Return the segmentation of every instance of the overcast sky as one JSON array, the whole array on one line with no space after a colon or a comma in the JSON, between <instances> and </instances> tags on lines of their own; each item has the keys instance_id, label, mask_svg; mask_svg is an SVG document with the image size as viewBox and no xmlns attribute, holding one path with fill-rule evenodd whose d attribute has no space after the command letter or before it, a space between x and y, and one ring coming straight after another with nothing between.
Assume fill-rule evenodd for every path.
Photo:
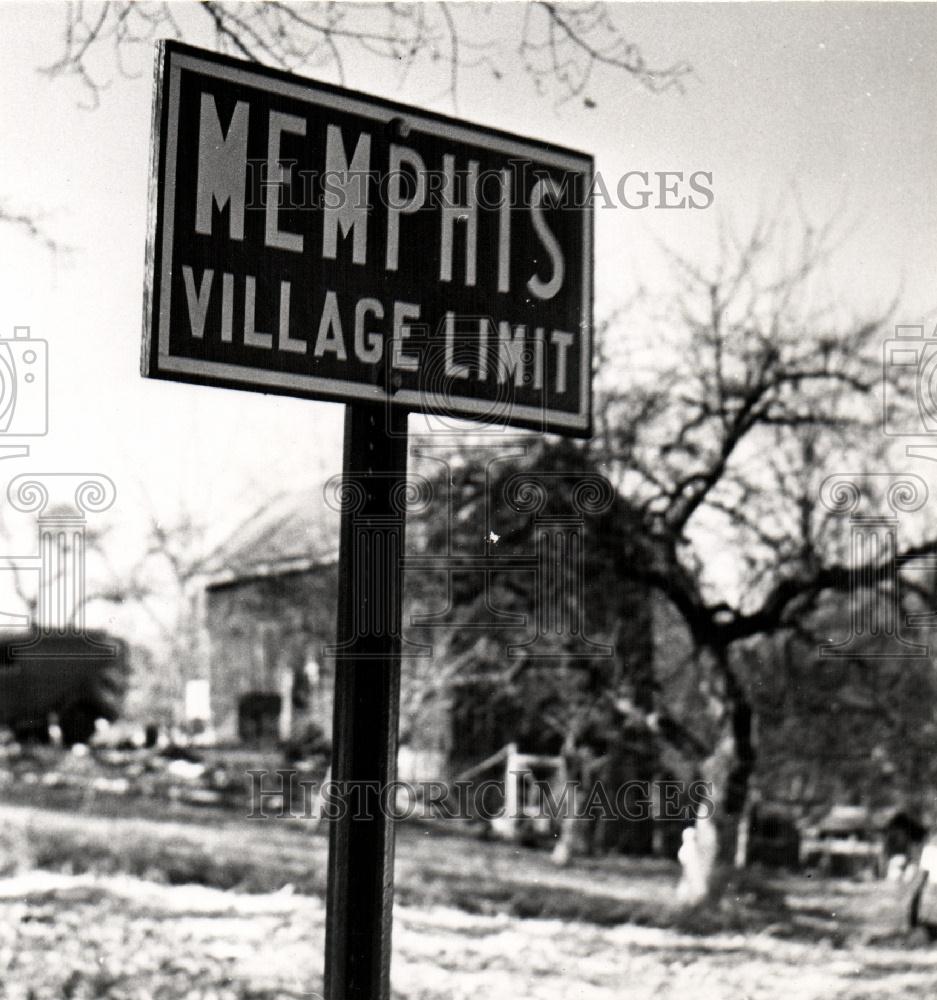
<instances>
[{"instance_id":1,"label":"overcast sky","mask_svg":"<svg viewBox=\"0 0 937 1000\"><path fill-rule=\"evenodd\" d=\"M844 299L859 304L884 302L903 286L903 319L915 323L937 300L933 278L937 249L934 156L937 146L937 6L904 4L691 5L623 6L616 15L655 64L687 59L695 69L683 93L650 94L627 78L602 77L590 91L595 108L537 97L522 74L498 83L481 71L464 73L458 113L470 120L591 151L603 176L615 179L628 170L712 171L715 202L709 211L607 210L597 212L597 316L610 311L639 280L661 281L654 237L703 255L720 212L742 225L794 184L809 215L819 222L836 208L856 226L835 283ZM0 10L0 133L4 137L0 196L10 208L43 211L47 228L75 251L69 258L54 257L13 230L0 226L0 334L24 323L51 345L51 430L28 461L5 464L3 472L85 470L109 473L120 490L117 513L128 524L139 518L141 483L155 508L167 514L181 501L201 510L227 512L278 486L299 486L339 468L341 406L142 380L138 375L151 97L150 54L136 60L139 79L115 79L94 112L78 107L85 95L76 80L51 81L36 71L59 56L64 13L58 4L1 5ZM450 100L418 72L401 88L381 61L348 65L348 86L453 113ZM212 44L200 11L182 12L194 44Z\"/></svg>"}]
</instances>

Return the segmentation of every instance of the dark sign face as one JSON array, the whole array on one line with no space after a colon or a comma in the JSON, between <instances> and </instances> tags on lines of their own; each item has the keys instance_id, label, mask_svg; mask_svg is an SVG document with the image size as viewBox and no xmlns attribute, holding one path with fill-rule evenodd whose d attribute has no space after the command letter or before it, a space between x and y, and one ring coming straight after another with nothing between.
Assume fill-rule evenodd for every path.
<instances>
[{"instance_id":1,"label":"dark sign face","mask_svg":"<svg viewBox=\"0 0 937 1000\"><path fill-rule=\"evenodd\" d=\"M590 433L592 234L590 157L169 42L161 43L155 105L143 374L152 377L346 402L386 400L409 409L578 435Z\"/></svg>"}]
</instances>

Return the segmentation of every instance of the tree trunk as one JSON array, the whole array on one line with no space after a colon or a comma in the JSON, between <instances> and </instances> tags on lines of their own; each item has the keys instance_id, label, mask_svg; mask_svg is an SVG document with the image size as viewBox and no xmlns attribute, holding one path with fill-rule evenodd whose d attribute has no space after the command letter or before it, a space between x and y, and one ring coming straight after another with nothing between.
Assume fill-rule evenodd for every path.
<instances>
[{"instance_id":1,"label":"tree trunk","mask_svg":"<svg viewBox=\"0 0 937 1000\"><path fill-rule=\"evenodd\" d=\"M700 808L694 827L685 833L680 855L683 872L679 893L682 902L694 904L716 897L724 886L727 870L736 865L740 821L745 817L750 778L754 767L755 755L752 737L752 710L746 694L730 668L727 650L717 650L714 661L721 683L717 737L713 752L700 764L701 779L710 786L709 803Z\"/></svg>"},{"instance_id":2,"label":"tree trunk","mask_svg":"<svg viewBox=\"0 0 937 1000\"><path fill-rule=\"evenodd\" d=\"M648 726L628 721L623 721L615 744L609 753L606 763L595 777L604 782L611 796L618 789L630 783L649 785L661 771L654 734ZM605 816L596 823L594 847L601 852L619 852L632 855L649 855L653 852L654 832L654 818L650 810L643 810L637 815L626 815L616 809L612 815Z\"/></svg>"},{"instance_id":3,"label":"tree trunk","mask_svg":"<svg viewBox=\"0 0 937 1000\"><path fill-rule=\"evenodd\" d=\"M581 814L586 797L584 785L586 778L585 751L577 748L574 737L569 733L564 741L562 753L565 762L566 780L568 784L568 796L566 808L560 821L560 832L558 840L551 857L554 864L564 867L571 863L574 857L588 853L588 820Z\"/></svg>"},{"instance_id":4,"label":"tree trunk","mask_svg":"<svg viewBox=\"0 0 937 1000\"><path fill-rule=\"evenodd\" d=\"M552 862L559 867L566 867L572 862L573 858L582 853L580 828L583 822L579 817L581 794L574 782L570 787L567 810L560 821L560 832L559 837L551 855Z\"/></svg>"}]
</instances>

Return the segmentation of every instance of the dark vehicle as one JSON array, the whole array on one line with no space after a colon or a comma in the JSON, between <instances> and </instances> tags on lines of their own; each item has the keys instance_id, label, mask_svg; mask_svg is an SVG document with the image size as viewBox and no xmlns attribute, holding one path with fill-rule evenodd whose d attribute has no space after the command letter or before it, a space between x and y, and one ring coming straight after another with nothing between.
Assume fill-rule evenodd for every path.
<instances>
[{"instance_id":1,"label":"dark vehicle","mask_svg":"<svg viewBox=\"0 0 937 1000\"><path fill-rule=\"evenodd\" d=\"M50 719L56 715L65 746L87 742L94 733L97 718L114 721L119 715L129 673L129 660L126 643L102 631L88 630L82 634L57 634L34 631L0 631L0 724L11 728L18 742L47 742Z\"/></svg>"}]
</instances>

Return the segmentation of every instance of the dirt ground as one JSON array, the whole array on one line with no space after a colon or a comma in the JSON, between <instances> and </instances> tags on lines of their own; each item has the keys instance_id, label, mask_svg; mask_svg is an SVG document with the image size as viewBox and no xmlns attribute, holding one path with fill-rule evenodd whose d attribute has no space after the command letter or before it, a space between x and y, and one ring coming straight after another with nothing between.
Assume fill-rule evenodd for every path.
<instances>
[{"instance_id":1,"label":"dirt ground","mask_svg":"<svg viewBox=\"0 0 937 1000\"><path fill-rule=\"evenodd\" d=\"M787 903L777 923L704 934L673 926L642 926L608 920L607 899L623 907L646 897L670 898L676 873L671 866L615 859L557 872L542 853L403 830L400 839L398 871L404 903L396 908L393 971L394 996L408 1000L603 1000L622 998L670 1000L925 1000L937 996L937 947L910 941L895 934L895 905L884 883L785 878L774 887ZM22 866L0 882L0 999L20 1000L266 1000L314 997L321 988L324 906L315 887L304 895L291 882L276 892L251 892L168 882L155 866L149 877L96 870L75 874ZM282 862L292 872L300 856L315 869L324 860L323 838L283 827L92 817L0 806L0 830L78 830L88 846L102 837L124 845L114 856L130 858L128 844L147 837L156 858L167 844L199 846L217 858L230 849ZM538 919L499 910L493 884L513 880L515 885L535 883L546 897L575 892L583 919ZM459 898L474 878L480 913L431 900ZM598 923L584 917L597 902Z\"/></svg>"},{"instance_id":2,"label":"dirt ground","mask_svg":"<svg viewBox=\"0 0 937 1000\"><path fill-rule=\"evenodd\" d=\"M620 998L675 1000L814 1000L933 997L937 991L937 950L783 941L769 934L718 934L702 938L667 930L629 926L601 928L585 923L475 915L444 907L397 907L393 975L395 995L408 1000L610 1000ZM167 886L124 876L72 876L34 871L0 882L0 967L5 969L0 994L5 1000L252 1000L313 997L320 988L324 910L320 899L286 893L250 895L192 886Z\"/></svg>"}]
</instances>

